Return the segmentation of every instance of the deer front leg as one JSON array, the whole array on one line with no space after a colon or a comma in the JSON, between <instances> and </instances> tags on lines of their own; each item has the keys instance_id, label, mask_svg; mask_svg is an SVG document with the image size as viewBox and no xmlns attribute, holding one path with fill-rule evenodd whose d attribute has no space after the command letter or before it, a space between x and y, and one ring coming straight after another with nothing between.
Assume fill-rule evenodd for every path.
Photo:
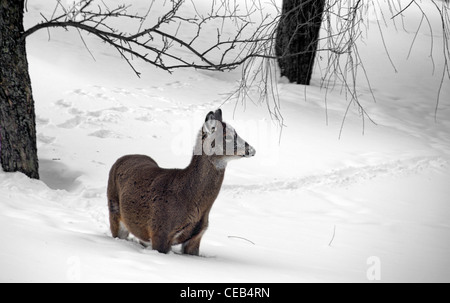
<instances>
[{"instance_id":1,"label":"deer front leg","mask_svg":"<svg viewBox=\"0 0 450 303\"><path fill-rule=\"evenodd\" d=\"M208 226L208 220L209 219L205 218L203 220L199 222L194 230L192 235L190 239L188 241L184 242L182 246L182 250L183 254L198 256L199 254L200 243L203 235L206 230Z\"/></svg>"},{"instance_id":2,"label":"deer front leg","mask_svg":"<svg viewBox=\"0 0 450 303\"><path fill-rule=\"evenodd\" d=\"M151 240L152 250L156 250L160 253L167 254L171 249L171 245L168 237L167 237L166 233L165 233L160 232L152 236Z\"/></svg>"},{"instance_id":3,"label":"deer front leg","mask_svg":"<svg viewBox=\"0 0 450 303\"><path fill-rule=\"evenodd\" d=\"M182 245L182 250L183 254L185 254L197 256L199 255L199 251L201 239L201 235L199 235L189 240Z\"/></svg>"}]
</instances>

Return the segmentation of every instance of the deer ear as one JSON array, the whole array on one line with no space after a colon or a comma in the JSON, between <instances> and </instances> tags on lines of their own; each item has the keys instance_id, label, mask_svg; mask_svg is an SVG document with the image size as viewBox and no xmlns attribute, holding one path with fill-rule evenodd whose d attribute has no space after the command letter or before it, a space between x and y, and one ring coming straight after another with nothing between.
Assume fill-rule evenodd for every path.
<instances>
[{"instance_id":1,"label":"deer ear","mask_svg":"<svg viewBox=\"0 0 450 303\"><path fill-rule=\"evenodd\" d=\"M219 109L215 111L214 115L216 120L223 122L222 117L222 111L219 107Z\"/></svg>"},{"instance_id":2,"label":"deer ear","mask_svg":"<svg viewBox=\"0 0 450 303\"><path fill-rule=\"evenodd\" d=\"M211 120L215 120L216 119L215 116L214 112L210 111L207 115L205 119L205 122L207 122Z\"/></svg>"},{"instance_id":3,"label":"deer ear","mask_svg":"<svg viewBox=\"0 0 450 303\"><path fill-rule=\"evenodd\" d=\"M214 112L210 111L206 117L204 125L204 131L205 131L209 134L210 134L214 133L217 123L217 121Z\"/></svg>"}]
</instances>

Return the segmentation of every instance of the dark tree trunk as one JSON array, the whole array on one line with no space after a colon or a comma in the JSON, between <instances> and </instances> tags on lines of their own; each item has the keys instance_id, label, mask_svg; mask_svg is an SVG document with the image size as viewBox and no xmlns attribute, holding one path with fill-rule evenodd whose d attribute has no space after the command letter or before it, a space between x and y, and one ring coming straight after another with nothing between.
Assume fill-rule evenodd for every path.
<instances>
[{"instance_id":1,"label":"dark tree trunk","mask_svg":"<svg viewBox=\"0 0 450 303\"><path fill-rule=\"evenodd\" d=\"M29 74L25 43L25 39L22 39L23 27L24 0L0 0L0 159L3 170L7 172L13 172L18 171L22 172L31 178L39 179L36 139L36 131L34 101L32 95L31 82Z\"/></svg>"},{"instance_id":2,"label":"dark tree trunk","mask_svg":"<svg viewBox=\"0 0 450 303\"><path fill-rule=\"evenodd\" d=\"M306 85L310 84L318 43L319 35L325 4L325 0L283 0L282 14L278 28L277 33L275 49L282 76L286 76L290 82Z\"/></svg>"}]
</instances>

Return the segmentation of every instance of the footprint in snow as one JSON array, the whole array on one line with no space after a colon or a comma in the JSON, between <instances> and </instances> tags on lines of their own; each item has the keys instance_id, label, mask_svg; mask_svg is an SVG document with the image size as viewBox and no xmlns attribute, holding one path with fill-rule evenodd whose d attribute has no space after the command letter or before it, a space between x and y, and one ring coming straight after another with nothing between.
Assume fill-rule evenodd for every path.
<instances>
[{"instance_id":1,"label":"footprint in snow","mask_svg":"<svg viewBox=\"0 0 450 303\"><path fill-rule=\"evenodd\" d=\"M99 130L89 134L89 136L91 136L103 139L110 138L120 138L121 136L109 130L105 130L101 129L102 130Z\"/></svg>"},{"instance_id":2,"label":"footprint in snow","mask_svg":"<svg viewBox=\"0 0 450 303\"><path fill-rule=\"evenodd\" d=\"M53 143L56 139L56 137L54 137L46 136L40 133L40 134L37 135L37 137L38 141L45 144L49 144Z\"/></svg>"},{"instance_id":3,"label":"footprint in snow","mask_svg":"<svg viewBox=\"0 0 450 303\"><path fill-rule=\"evenodd\" d=\"M83 120L80 116L76 116L76 117L70 119L63 123L57 125L57 127L62 128L69 129L74 128L81 124Z\"/></svg>"},{"instance_id":4,"label":"footprint in snow","mask_svg":"<svg viewBox=\"0 0 450 303\"><path fill-rule=\"evenodd\" d=\"M82 89L76 89L72 91L72 93L80 96L85 96L89 95L89 93Z\"/></svg>"},{"instance_id":5,"label":"footprint in snow","mask_svg":"<svg viewBox=\"0 0 450 303\"><path fill-rule=\"evenodd\" d=\"M68 108L72 106L72 103L71 102L64 99L61 99L57 101L56 100L55 105L65 108Z\"/></svg>"},{"instance_id":6,"label":"footprint in snow","mask_svg":"<svg viewBox=\"0 0 450 303\"><path fill-rule=\"evenodd\" d=\"M36 123L41 126L44 126L49 124L50 122L51 121L47 118L43 118L38 116L36 118Z\"/></svg>"},{"instance_id":7,"label":"footprint in snow","mask_svg":"<svg viewBox=\"0 0 450 303\"><path fill-rule=\"evenodd\" d=\"M167 83L166 86L171 88L180 89L178 88L183 88L191 86L189 83L181 82L180 81L176 81L172 83Z\"/></svg>"}]
</instances>

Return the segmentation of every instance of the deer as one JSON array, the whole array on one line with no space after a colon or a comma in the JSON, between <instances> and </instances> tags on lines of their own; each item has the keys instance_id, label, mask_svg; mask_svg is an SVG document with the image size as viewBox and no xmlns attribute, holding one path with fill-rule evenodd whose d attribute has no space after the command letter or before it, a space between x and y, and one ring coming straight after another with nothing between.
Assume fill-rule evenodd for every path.
<instances>
[{"instance_id":1,"label":"deer","mask_svg":"<svg viewBox=\"0 0 450 303\"><path fill-rule=\"evenodd\" d=\"M165 254L170 253L172 246L182 244L182 254L199 256L200 243L209 223L209 214L222 186L227 165L232 160L255 156L256 150L238 135L234 128L222 120L222 109L208 112L202 127L196 137L193 154L189 165L183 169L171 169L161 168L151 157L144 155L127 155L118 159L110 169L107 190L110 227L112 237L122 239L128 239L130 233L136 237L143 246L147 247L151 245L151 249Z\"/></svg>"}]
</instances>

